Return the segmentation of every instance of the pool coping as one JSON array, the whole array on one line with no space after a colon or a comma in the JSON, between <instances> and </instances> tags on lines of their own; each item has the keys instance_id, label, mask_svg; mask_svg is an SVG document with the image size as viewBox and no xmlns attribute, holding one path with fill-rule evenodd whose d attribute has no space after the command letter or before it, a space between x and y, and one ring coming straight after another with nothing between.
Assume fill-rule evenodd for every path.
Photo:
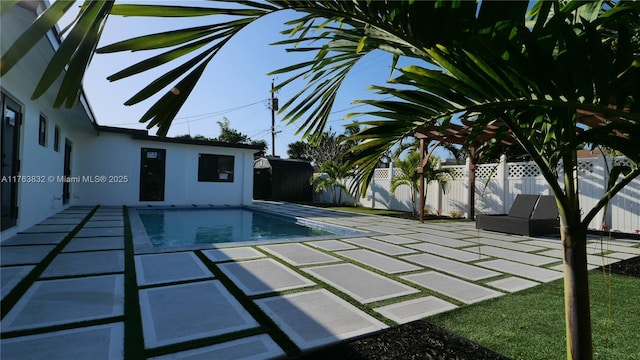
<instances>
[{"instance_id":1,"label":"pool coping","mask_svg":"<svg viewBox=\"0 0 640 360\"><path fill-rule=\"evenodd\" d=\"M359 231L355 234L353 229L338 225L315 220L310 220L303 216L295 216L285 215L281 213L274 213L252 206L178 206L164 205L162 206L139 206L127 207L128 215L130 222L133 245L135 255L164 253L184 251L205 250L226 248L242 246L251 246L272 244L276 243L307 242L330 240L356 238L362 237L379 236L384 234L376 232ZM237 209L239 208L264 213L282 218L293 219L304 224L319 225L326 228L335 228L353 233L351 234L338 234L315 236L283 238L252 241L241 241L212 244L202 244L171 247L157 247L153 245L146 231L143 223L139 215L138 210L168 210L191 209Z\"/></svg>"}]
</instances>

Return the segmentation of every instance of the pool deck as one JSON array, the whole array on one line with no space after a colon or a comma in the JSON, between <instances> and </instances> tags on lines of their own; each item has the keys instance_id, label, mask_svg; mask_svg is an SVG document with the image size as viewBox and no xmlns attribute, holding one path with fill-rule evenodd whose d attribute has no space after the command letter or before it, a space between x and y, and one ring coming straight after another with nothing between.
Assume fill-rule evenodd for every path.
<instances>
[{"instance_id":1,"label":"pool deck","mask_svg":"<svg viewBox=\"0 0 640 360\"><path fill-rule=\"evenodd\" d=\"M2 310L0 350L3 359L185 359L261 359L293 357L308 350L528 288L562 278L561 249L558 239L509 235L475 230L473 222L455 221L422 224L407 220L342 212L280 202L255 202L255 208L364 231L368 235L299 242L272 242L259 245L245 244L229 247L150 253L136 252L131 236L129 223L120 207L72 207L13 237L2 241L0 249ZM595 238L589 241L589 263L592 268L640 255L640 241L618 240L602 243Z\"/></svg>"}]
</instances>

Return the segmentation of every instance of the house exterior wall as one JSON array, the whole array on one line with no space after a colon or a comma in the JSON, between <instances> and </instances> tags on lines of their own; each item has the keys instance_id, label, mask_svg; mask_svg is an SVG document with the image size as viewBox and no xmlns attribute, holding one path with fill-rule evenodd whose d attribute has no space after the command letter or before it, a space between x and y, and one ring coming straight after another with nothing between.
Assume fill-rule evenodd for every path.
<instances>
[{"instance_id":1,"label":"house exterior wall","mask_svg":"<svg viewBox=\"0 0 640 360\"><path fill-rule=\"evenodd\" d=\"M130 133L114 133L98 131L88 104L84 99L71 108L53 108L57 89L60 87L61 79L54 83L50 90L37 100L30 100L33 90L53 53L57 43L51 37L42 40L0 80L0 89L3 94L20 105L22 117L19 140L20 180L17 189L18 216L16 225L0 232L0 241L32 226L72 205L174 205L197 204L232 205L252 204L253 179L253 149L182 144L133 139ZM140 166L140 152L142 147L166 149L165 202L139 202ZM234 156L234 181L225 183L198 181L198 153ZM4 53L36 16L28 7L31 3L11 7L2 18L0 37L0 50ZM63 203L65 145L67 139L72 146L70 161L71 179L79 180L69 183L70 197L68 203ZM45 146L41 146L38 140L40 115L47 119L47 133ZM107 183L86 182L83 176L96 176L107 175ZM56 125L59 129L58 150L54 150ZM125 175L127 182L109 182L109 176L123 176L111 180L122 180Z\"/></svg>"},{"instance_id":2,"label":"house exterior wall","mask_svg":"<svg viewBox=\"0 0 640 360\"><path fill-rule=\"evenodd\" d=\"M98 204L108 206L180 205L203 204L239 206L251 204L252 198L253 170L253 149L244 149L172 143L134 139L128 134L101 132L99 136L86 138L79 143L82 152L78 160L78 172L74 174L74 182L70 184L73 204L82 205L94 205ZM141 148L163 149L166 151L165 170L165 192L164 201L139 201L141 154ZM229 155L234 157L234 182L198 182L198 154ZM97 176L106 177L104 182L95 181Z\"/></svg>"},{"instance_id":3,"label":"house exterior wall","mask_svg":"<svg viewBox=\"0 0 640 360\"><path fill-rule=\"evenodd\" d=\"M62 200L62 183L58 177L63 175L65 137L74 143L82 137L92 136L96 133L91 124L91 120L84 108L78 105L71 109L54 109L52 105L55 98L55 93L51 90L35 101L30 100L31 94L40 74L36 69L44 69L44 65L53 52L53 47L48 41L42 40L28 55L1 79L0 86L2 93L20 104L22 113L22 124L20 128L19 152L20 166L19 174L21 178L17 189L18 216L17 225L2 232L2 239L27 228L60 211L66 206ZM13 42L20 31L5 31L23 26L31 20L34 14L27 9L16 6L11 9L12 16L3 16L1 45L3 53L7 50L7 46ZM41 115L47 119L47 132L45 146L40 146L38 140L39 120ZM54 150L55 126L59 127L59 151ZM72 156L71 168L76 167L76 159ZM60 84L59 80L52 88L57 89Z\"/></svg>"}]
</instances>

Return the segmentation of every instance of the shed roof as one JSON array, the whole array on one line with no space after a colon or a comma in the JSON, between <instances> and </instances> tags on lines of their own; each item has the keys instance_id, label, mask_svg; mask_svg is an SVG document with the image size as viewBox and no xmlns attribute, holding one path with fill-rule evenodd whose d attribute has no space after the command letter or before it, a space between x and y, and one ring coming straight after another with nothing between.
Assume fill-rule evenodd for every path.
<instances>
[{"instance_id":1,"label":"shed roof","mask_svg":"<svg viewBox=\"0 0 640 360\"><path fill-rule=\"evenodd\" d=\"M273 168L271 169L306 170L313 171L313 168L310 162L308 161L296 159L285 159L274 157L264 157L256 160L255 164L256 164L255 168Z\"/></svg>"},{"instance_id":2,"label":"shed roof","mask_svg":"<svg viewBox=\"0 0 640 360\"><path fill-rule=\"evenodd\" d=\"M100 132L106 132L126 134L130 134L133 139L140 140L160 142L169 143L184 144L204 146L233 148L257 150L257 151L262 150L262 147L255 145L235 143L220 142L183 138L175 138L167 137L163 138L157 136L149 135L147 130L124 128L99 125L96 125L96 129Z\"/></svg>"}]
</instances>

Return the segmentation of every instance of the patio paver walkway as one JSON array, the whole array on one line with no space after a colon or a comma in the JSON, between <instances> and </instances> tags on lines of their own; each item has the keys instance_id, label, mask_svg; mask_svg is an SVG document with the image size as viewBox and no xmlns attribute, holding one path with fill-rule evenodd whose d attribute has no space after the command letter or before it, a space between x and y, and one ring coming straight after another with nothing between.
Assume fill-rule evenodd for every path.
<instances>
[{"instance_id":1,"label":"patio paver walkway","mask_svg":"<svg viewBox=\"0 0 640 360\"><path fill-rule=\"evenodd\" d=\"M326 290L318 290L273 297L257 300L258 306L272 318L300 349L309 349L341 340L386 328L385 324L356 308L344 300Z\"/></svg>"},{"instance_id":2,"label":"patio paver walkway","mask_svg":"<svg viewBox=\"0 0 640 360\"><path fill-rule=\"evenodd\" d=\"M25 359L121 359L127 357L158 359L205 358L262 359L294 356L303 351L524 289L563 277L559 239L537 238L478 231L472 222L424 223L335 211L294 204L260 201L253 204L257 209L363 231L362 235L342 236L293 242L285 241L256 244L244 243L223 244L218 247L167 249L156 251L150 244L136 253L136 246L146 241L137 222L125 218L122 207L71 207L0 243L2 309L0 350L3 360ZM640 255L640 242L632 240L610 241L603 246L593 238L589 246L589 261L592 267ZM125 344L131 336L142 341Z\"/></svg>"},{"instance_id":3,"label":"patio paver walkway","mask_svg":"<svg viewBox=\"0 0 640 360\"><path fill-rule=\"evenodd\" d=\"M306 272L324 281L349 295L361 303L369 303L418 292L419 291L401 283L357 266L353 264L343 263L344 264L327 265L302 269Z\"/></svg>"}]
</instances>

